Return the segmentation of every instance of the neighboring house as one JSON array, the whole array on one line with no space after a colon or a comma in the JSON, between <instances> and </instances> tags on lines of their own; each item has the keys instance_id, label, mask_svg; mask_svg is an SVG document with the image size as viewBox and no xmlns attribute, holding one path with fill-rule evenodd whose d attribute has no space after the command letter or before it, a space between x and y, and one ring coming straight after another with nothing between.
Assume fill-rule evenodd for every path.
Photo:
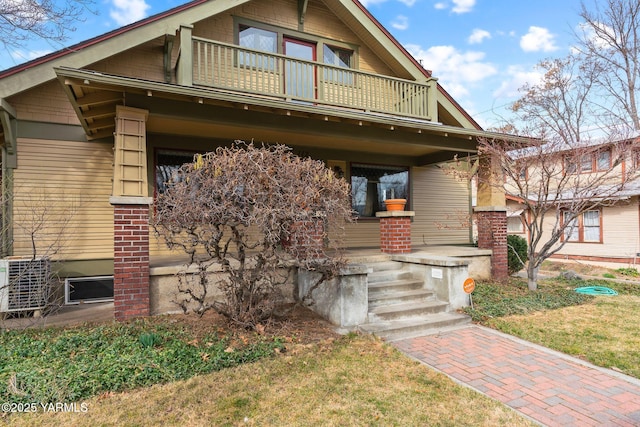
<instances>
[{"instance_id":1,"label":"neighboring house","mask_svg":"<svg viewBox=\"0 0 640 427\"><path fill-rule=\"evenodd\" d=\"M447 221L446 212L470 211L469 185L442 174L435 164L477 151L477 136L494 137L482 129L414 58L356 0L197 0L10 69L0 72L0 116L2 120L3 231L4 255L29 256L33 253L30 236L19 223L34 206L31 196L43 191L50 198L75 205L69 239L56 257L63 262L63 277L114 275L114 256L119 284L148 275L149 263L169 254L146 227L153 198L176 167L192 159L194 153L209 151L235 140L288 144L297 153L320 159L343 174L352 185L353 207L360 219L348 229L347 244L353 248L380 247L379 225L375 213L383 208L383 198L407 197L409 210L415 211L411 232L412 244L471 244L470 230L436 227L436 222Z\"/></svg>"},{"instance_id":2,"label":"neighboring house","mask_svg":"<svg viewBox=\"0 0 640 427\"><path fill-rule=\"evenodd\" d=\"M575 178L584 182L583 186L578 185L576 189L568 188L559 198L556 213L560 222L573 221L574 226L563 233L561 241L565 245L551 258L598 263L635 265L639 261L640 245L640 184L637 180L627 183L621 191L611 189L622 181L622 175L637 169L637 157L628 152L616 166L612 160L612 145L592 146L583 153L569 154L563 157L562 173L571 179ZM520 235L528 240L527 224L531 222L531 215L524 206L522 198L514 195L507 185L507 229L509 234ZM573 198L571 193L583 190L590 191L597 195L594 199L602 198L601 205L588 210L573 219L569 219ZM611 177L600 185L601 193L597 186L591 190L586 190L592 178L605 173ZM548 241L556 218L555 214L549 216L545 223L542 241ZM536 173L536 167L533 163L522 171L523 179L534 180Z\"/></svg>"}]
</instances>

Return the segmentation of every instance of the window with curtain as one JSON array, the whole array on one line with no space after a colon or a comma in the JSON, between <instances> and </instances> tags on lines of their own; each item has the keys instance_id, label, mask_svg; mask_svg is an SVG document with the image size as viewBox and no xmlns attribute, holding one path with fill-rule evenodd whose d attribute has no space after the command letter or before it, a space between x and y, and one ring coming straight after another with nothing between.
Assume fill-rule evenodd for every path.
<instances>
[{"instance_id":1,"label":"window with curtain","mask_svg":"<svg viewBox=\"0 0 640 427\"><path fill-rule=\"evenodd\" d=\"M239 46L271 53L278 53L277 42L278 36L276 32L271 31L249 26L240 25L239 30ZM244 66L257 67L263 69L275 69L275 58L268 55L261 55L254 53L239 53L239 64Z\"/></svg>"},{"instance_id":2,"label":"window with curtain","mask_svg":"<svg viewBox=\"0 0 640 427\"><path fill-rule=\"evenodd\" d=\"M611 167L611 150L604 150L606 151L601 151L597 153L596 162L597 170L600 171L606 171L610 169Z\"/></svg>"},{"instance_id":3,"label":"window with curtain","mask_svg":"<svg viewBox=\"0 0 640 427\"><path fill-rule=\"evenodd\" d=\"M564 239L569 242L602 242L601 223L601 210L591 210L583 213L575 218L571 219L571 214L568 212L563 212L563 221L567 226L564 232Z\"/></svg>"},{"instance_id":4,"label":"window with curtain","mask_svg":"<svg viewBox=\"0 0 640 427\"><path fill-rule=\"evenodd\" d=\"M507 221L507 232L510 233L524 233L524 225L523 220L521 215L514 215L512 216L508 216Z\"/></svg>"},{"instance_id":5,"label":"window with curtain","mask_svg":"<svg viewBox=\"0 0 640 427\"><path fill-rule=\"evenodd\" d=\"M402 167L379 165L370 165L353 163L350 168L351 176L352 200L352 208L357 212L359 217L375 217L376 212L386 210L384 200L389 199L408 199L409 189L409 169L406 167Z\"/></svg>"},{"instance_id":6,"label":"window with curtain","mask_svg":"<svg viewBox=\"0 0 640 427\"><path fill-rule=\"evenodd\" d=\"M175 179L177 170L185 163L191 163L194 159L195 152L178 151L160 150L156 152L155 171L155 190L158 195L165 192L170 182Z\"/></svg>"},{"instance_id":7,"label":"window with curtain","mask_svg":"<svg viewBox=\"0 0 640 427\"><path fill-rule=\"evenodd\" d=\"M326 64L333 65L337 67L348 69L352 68L352 63L353 51L335 47L325 44L323 48L323 62ZM331 81L343 84L353 84L353 74L348 71L344 71L333 69L324 69L324 80Z\"/></svg>"}]
</instances>

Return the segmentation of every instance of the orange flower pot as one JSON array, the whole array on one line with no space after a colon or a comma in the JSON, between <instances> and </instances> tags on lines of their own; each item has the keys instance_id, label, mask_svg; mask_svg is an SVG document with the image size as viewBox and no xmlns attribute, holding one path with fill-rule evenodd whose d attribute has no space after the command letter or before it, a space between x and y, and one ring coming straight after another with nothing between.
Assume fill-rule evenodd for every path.
<instances>
[{"instance_id":1,"label":"orange flower pot","mask_svg":"<svg viewBox=\"0 0 640 427\"><path fill-rule=\"evenodd\" d=\"M384 201L386 206L387 211L404 211L407 200L405 199L388 199Z\"/></svg>"}]
</instances>

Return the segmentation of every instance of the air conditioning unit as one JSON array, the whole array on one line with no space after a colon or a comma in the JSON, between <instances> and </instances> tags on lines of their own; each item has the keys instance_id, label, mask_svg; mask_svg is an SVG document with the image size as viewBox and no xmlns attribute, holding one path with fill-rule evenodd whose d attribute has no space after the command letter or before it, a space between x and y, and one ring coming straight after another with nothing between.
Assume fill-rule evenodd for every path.
<instances>
[{"instance_id":1,"label":"air conditioning unit","mask_svg":"<svg viewBox=\"0 0 640 427\"><path fill-rule=\"evenodd\" d=\"M50 261L48 258L32 258L12 257L10 258L0 259L0 312L9 312L35 310L43 309L46 305L49 297Z\"/></svg>"}]
</instances>

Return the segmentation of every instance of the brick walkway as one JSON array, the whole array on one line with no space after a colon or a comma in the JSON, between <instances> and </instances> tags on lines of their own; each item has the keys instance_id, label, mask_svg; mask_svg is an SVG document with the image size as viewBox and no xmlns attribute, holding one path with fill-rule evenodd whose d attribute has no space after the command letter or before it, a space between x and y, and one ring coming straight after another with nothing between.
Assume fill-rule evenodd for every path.
<instances>
[{"instance_id":1,"label":"brick walkway","mask_svg":"<svg viewBox=\"0 0 640 427\"><path fill-rule=\"evenodd\" d=\"M597 367L580 360L487 328L472 326L438 334L398 341L392 344L408 355L446 374L459 382L502 402L545 426L640 426L640 381L617 372Z\"/></svg>"}]
</instances>

